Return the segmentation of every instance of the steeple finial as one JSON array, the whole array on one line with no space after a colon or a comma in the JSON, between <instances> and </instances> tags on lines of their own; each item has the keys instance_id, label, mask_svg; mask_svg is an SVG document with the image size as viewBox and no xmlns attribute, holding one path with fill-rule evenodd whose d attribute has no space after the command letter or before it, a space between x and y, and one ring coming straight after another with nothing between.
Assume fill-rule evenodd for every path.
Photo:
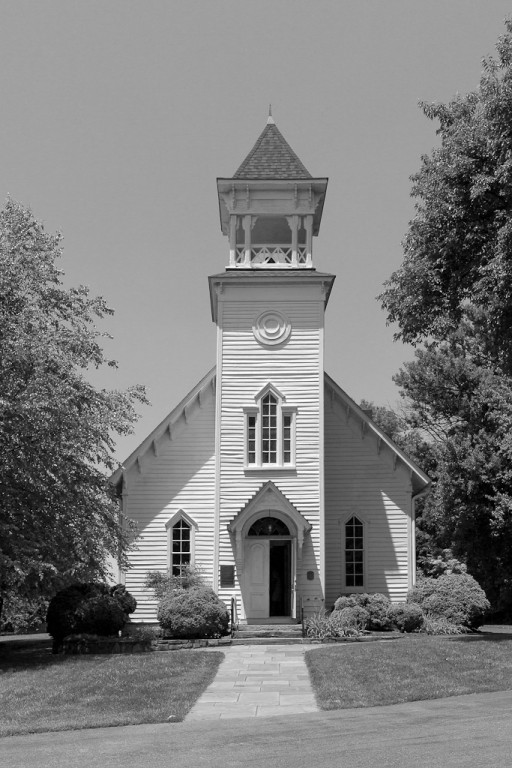
<instances>
[{"instance_id":1,"label":"steeple finial","mask_svg":"<svg viewBox=\"0 0 512 768\"><path fill-rule=\"evenodd\" d=\"M269 104L269 113L267 121L267 124L274 124L275 122L272 116L272 106L273 105Z\"/></svg>"}]
</instances>

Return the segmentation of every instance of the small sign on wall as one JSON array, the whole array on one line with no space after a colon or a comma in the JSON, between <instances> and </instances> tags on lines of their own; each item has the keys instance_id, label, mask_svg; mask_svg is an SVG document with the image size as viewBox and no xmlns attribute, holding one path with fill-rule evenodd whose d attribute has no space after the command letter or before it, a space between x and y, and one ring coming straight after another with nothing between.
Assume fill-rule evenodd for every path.
<instances>
[{"instance_id":1,"label":"small sign on wall","mask_svg":"<svg viewBox=\"0 0 512 768\"><path fill-rule=\"evenodd\" d=\"M220 588L231 588L235 586L234 565L220 565Z\"/></svg>"}]
</instances>

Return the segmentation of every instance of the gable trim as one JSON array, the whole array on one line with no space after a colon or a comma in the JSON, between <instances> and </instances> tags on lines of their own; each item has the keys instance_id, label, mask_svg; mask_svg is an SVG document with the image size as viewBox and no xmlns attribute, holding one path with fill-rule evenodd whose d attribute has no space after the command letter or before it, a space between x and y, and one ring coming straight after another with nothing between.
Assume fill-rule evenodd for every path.
<instances>
[{"instance_id":1,"label":"gable trim","mask_svg":"<svg viewBox=\"0 0 512 768\"><path fill-rule=\"evenodd\" d=\"M324 382L329 391L331 407L337 399L344 410L347 423L351 415L360 421L362 438L372 432L377 438L377 454L381 453L384 445L393 453L393 466L395 470L399 460L409 469L413 497L426 493L431 485L431 480L420 468L417 464L410 459L373 421L328 374L324 372Z\"/></svg>"}]
</instances>

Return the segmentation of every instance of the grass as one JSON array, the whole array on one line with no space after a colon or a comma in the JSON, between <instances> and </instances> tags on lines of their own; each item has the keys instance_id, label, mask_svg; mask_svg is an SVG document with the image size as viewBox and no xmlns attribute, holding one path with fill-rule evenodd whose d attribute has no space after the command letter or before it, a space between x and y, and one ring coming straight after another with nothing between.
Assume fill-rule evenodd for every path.
<instances>
[{"instance_id":1,"label":"grass","mask_svg":"<svg viewBox=\"0 0 512 768\"><path fill-rule=\"evenodd\" d=\"M464 694L512 689L512 639L498 636L491 638L475 636L445 638L416 635L388 642L325 647L305 653L312 684L320 707L326 710L387 705L410 701L439 698Z\"/></svg>"},{"instance_id":2,"label":"grass","mask_svg":"<svg viewBox=\"0 0 512 768\"><path fill-rule=\"evenodd\" d=\"M131 655L64 656L51 654L50 647L15 648L3 646L0 664L0 735L4 736L34 732L68 730L133 724L166 722L171 715L174 721L181 721L201 694L213 679L223 655L219 652L189 651L162 652Z\"/></svg>"}]
</instances>

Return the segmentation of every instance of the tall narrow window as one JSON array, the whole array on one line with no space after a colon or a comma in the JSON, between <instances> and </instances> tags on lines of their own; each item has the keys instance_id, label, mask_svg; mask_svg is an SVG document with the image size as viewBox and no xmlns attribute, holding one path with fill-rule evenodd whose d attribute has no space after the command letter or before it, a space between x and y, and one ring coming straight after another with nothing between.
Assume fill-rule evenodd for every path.
<instances>
[{"instance_id":1,"label":"tall narrow window","mask_svg":"<svg viewBox=\"0 0 512 768\"><path fill-rule=\"evenodd\" d=\"M247 458L248 464L256 464L256 425L257 419L256 415L249 414L247 418Z\"/></svg>"},{"instance_id":2,"label":"tall narrow window","mask_svg":"<svg viewBox=\"0 0 512 768\"><path fill-rule=\"evenodd\" d=\"M277 463L277 400L270 392L262 399L262 463L267 464L273 464Z\"/></svg>"},{"instance_id":3,"label":"tall narrow window","mask_svg":"<svg viewBox=\"0 0 512 768\"><path fill-rule=\"evenodd\" d=\"M172 526L172 538L171 567L172 575L177 576L181 574L183 566L191 564L191 526L182 518Z\"/></svg>"},{"instance_id":4,"label":"tall narrow window","mask_svg":"<svg viewBox=\"0 0 512 768\"><path fill-rule=\"evenodd\" d=\"M345 583L346 587L364 587L364 528L363 524L357 517L353 516L345 525Z\"/></svg>"},{"instance_id":5,"label":"tall narrow window","mask_svg":"<svg viewBox=\"0 0 512 768\"><path fill-rule=\"evenodd\" d=\"M279 467L293 466L295 459L295 419L296 409L283 404L285 399L279 392L269 385L256 398L256 405L245 409L246 427L246 436L245 459L247 467L263 467L271 465Z\"/></svg>"}]
</instances>

